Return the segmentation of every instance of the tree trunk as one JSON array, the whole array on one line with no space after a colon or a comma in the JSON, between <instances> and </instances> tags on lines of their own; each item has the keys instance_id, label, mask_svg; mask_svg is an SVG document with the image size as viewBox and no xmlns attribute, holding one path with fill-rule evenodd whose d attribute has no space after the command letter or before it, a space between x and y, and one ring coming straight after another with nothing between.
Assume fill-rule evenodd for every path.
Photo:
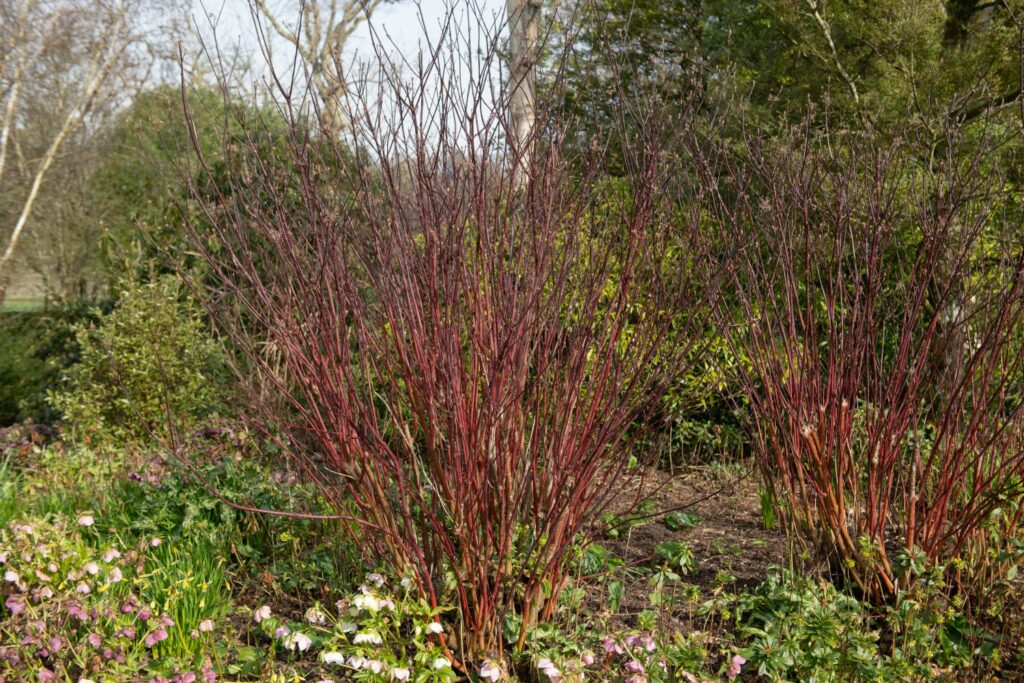
<instances>
[{"instance_id":1,"label":"tree trunk","mask_svg":"<svg viewBox=\"0 0 1024 683\"><path fill-rule=\"evenodd\" d=\"M538 38L541 3L537 0L506 0L509 29L509 77L508 90L511 130L510 146L515 169L519 174L518 184L523 185L528 181L527 172L531 158L531 139L536 118L536 67L538 59Z\"/></svg>"}]
</instances>

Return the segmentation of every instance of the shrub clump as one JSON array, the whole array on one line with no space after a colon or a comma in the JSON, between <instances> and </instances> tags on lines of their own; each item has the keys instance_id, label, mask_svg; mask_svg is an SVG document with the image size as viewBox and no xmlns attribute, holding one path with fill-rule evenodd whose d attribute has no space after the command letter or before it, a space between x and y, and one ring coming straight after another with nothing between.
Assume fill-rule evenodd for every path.
<instances>
[{"instance_id":1,"label":"shrub clump","mask_svg":"<svg viewBox=\"0 0 1024 683\"><path fill-rule=\"evenodd\" d=\"M218 402L215 379L223 372L223 357L220 347L208 333L198 307L183 291L179 281L171 276L163 276L151 282L131 284L125 287L115 308L95 325L79 325L75 332L81 355L80 360L65 372L62 387L51 395L51 400L79 436L87 440L116 445L169 436L169 418L176 429L186 428L217 411Z\"/></svg>"}]
</instances>

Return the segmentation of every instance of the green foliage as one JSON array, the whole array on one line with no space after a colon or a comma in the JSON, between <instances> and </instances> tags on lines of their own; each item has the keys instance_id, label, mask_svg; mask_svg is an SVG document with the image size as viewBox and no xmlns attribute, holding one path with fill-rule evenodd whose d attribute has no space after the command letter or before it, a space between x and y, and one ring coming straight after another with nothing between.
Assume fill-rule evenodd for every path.
<instances>
[{"instance_id":1,"label":"green foliage","mask_svg":"<svg viewBox=\"0 0 1024 683\"><path fill-rule=\"evenodd\" d=\"M310 486L298 483L292 475L276 475L249 449L227 451L210 462L197 464L195 471L175 465L142 481L119 479L112 488L109 516L112 525L128 536L195 539L213 547L223 556L230 556L233 570L241 576L262 575L262 582L272 581L271 589L294 594L314 591L325 585L341 585L347 582L351 568L359 567L358 549L344 537L339 540L337 527L325 522L262 515L238 510L226 501L264 510L324 512L325 508Z\"/></svg>"},{"instance_id":2,"label":"green foliage","mask_svg":"<svg viewBox=\"0 0 1024 683\"><path fill-rule=\"evenodd\" d=\"M165 272L171 267L166 258L180 256L184 236L184 220L197 220L186 183L194 153L185 121L180 88L168 85L141 93L119 117L107 135L105 154L91 181L98 212L103 215L103 257L106 269L115 282L122 277L145 277L155 261L159 270ZM199 87L188 91L188 105L192 115L191 128L205 153L212 159L220 159L220 140L233 120L221 94L213 89Z\"/></svg>"},{"instance_id":3,"label":"green foliage","mask_svg":"<svg viewBox=\"0 0 1024 683\"><path fill-rule=\"evenodd\" d=\"M681 451L687 459L699 456L715 459L720 457L739 456L746 450L747 442L735 409L737 402L742 405L743 399L737 379L741 368L751 369L749 360L736 354L722 335L709 331L704 339L690 352L694 362L686 364L691 370L679 378L664 398L664 405L672 424L673 450Z\"/></svg>"},{"instance_id":4,"label":"green foliage","mask_svg":"<svg viewBox=\"0 0 1024 683\"><path fill-rule=\"evenodd\" d=\"M177 430L187 429L218 408L217 386L223 377L220 349L207 332L198 308L185 294L175 278L164 275L153 282L131 284L122 292L116 307L95 326L80 325L76 329L76 338L81 351L81 360L66 371L61 388L51 396L53 405L61 410L79 438L92 442L118 444L149 441L153 434L167 438L169 418Z\"/></svg>"},{"instance_id":5,"label":"green foliage","mask_svg":"<svg viewBox=\"0 0 1024 683\"><path fill-rule=\"evenodd\" d=\"M109 311L109 303L103 302L91 308L80 302L53 309L0 313L0 386L5 388L0 394L0 427L30 420L43 423L51 423L60 416L46 399L49 392L58 386L62 372L78 359L78 352L73 326L90 324L103 311Z\"/></svg>"},{"instance_id":6,"label":"green foliage","mask_svg":"<svg viewBox=\"0 0 1024 683\"><path fill-rule=\"evenodd\" d=\"M230 589L225 572L224 559L210 543L198 540L180 539L177 543L155 542L160 537L154 537L146 554L145 579L140 589L140 597L157 614L166 614L175 622L175 628L168 632L168 638L154 646L153 651L157 656L177 659L185 663L201 663L208 644L196 636L205 620L220 621L228 614L231 606Z\"/></svg>"},{"instance_id":7,"label":"green foliage","mask_svg":"<svg viewBox=\"0 0 1024 683\"><path fill-rule=\"evenodd\" d=\"M671 531L689 531L695 528L700 522L700 517L696 515L682 510L678 510L666 515L661 522Z\"/></svg>"},{"instance_id":8,"label":"green foliage","mask_svg":"<svg viewBox=\"0 0 1024 683\"><path fill-rule=\"evenodd\" d=\"M748 657L760 674L771 680L839 681L844 680L871 681L880 680L882 668L878 658L878 633L869 628L865 614L857 600L838 591L830 584L817 585L810 579L782 574L773 574L751 594L738 596L735 612L740 634L751 639Z\"/></svg>"},{"instance_id":9,"label":"green foliage","mask_svg":"<svg viewBox=\"0 0 1024 683\"><path fill-rule=\"evenodd\" d=\"M925 596L904 596L884 621L872 618L870 611L856 599L840 591L832 584L784 573L773 573L751 593L736 596L730 607L734 609L738 636L748 642L744 653L760 674L771 681L895 681L952 678L954 672L971 664L972 650L958 634L966 626L961 617L950 624L934 619L934 591ZM714 608L713 603L706 603L704 609Z\"/></svg>"},{"instance_id":10,"label":"green foliage","mask_svg":"<svg viewBox=\"0 0 1024 683\"><path fill-rule=\"evenodd\" d=\"M692 574L697 570L698 564L689 543L677 541L667 541L658 545L655 549L655 553L665 564L670 569L684 575Z\"/></svg>"},{"instance_id":11,"label":"green foliage","mask_svg":"<svg viewBox=\"0 0 1024 683\"><path fill-rule=\"evenodd\" d=\"M0 396L0 425L7 425L22 421L33 411L31 405L39 393L39 388L47 383L47 368L45 360L34 353L33 342L41 327L40 315L31 313L6 313L0 313L0 383L5 389Z\"/></svg>"}]
</instances>

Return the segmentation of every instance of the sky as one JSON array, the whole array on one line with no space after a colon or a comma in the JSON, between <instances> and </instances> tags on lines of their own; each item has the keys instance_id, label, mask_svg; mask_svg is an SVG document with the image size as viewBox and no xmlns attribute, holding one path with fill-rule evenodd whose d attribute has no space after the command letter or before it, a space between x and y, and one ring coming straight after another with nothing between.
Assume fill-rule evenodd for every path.
<instances>
[{"instance_id":1,"label":"sky","mask_svg":"<svg viewBox=\"0 0 1024 683\"><path fill-rule=\"evenodd\" d=\"M347 50L352 58L369 57L371 49L371 31L375 31L387 45L392 43L405 58L411 58L437 38L440 24L451 10L464 10L467 0L399 0L378 7L368 24L360 26L347 44ZM207 12L218 17L217 34L222 45L240 43L251 52L257 50L248 0L202 0ZM300 0L268 0L268 5L286 25L294 25L300 5ZM504 18L505 0L470 0L479 6L484 17ZM280 40L276 45L283 46Z\"/></svg>"}]
</instances>

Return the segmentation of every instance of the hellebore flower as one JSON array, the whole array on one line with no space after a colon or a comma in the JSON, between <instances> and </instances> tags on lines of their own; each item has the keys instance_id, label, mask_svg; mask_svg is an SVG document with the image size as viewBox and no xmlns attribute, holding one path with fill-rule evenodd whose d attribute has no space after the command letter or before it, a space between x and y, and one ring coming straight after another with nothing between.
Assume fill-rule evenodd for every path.
<instances>
[{"instance_id":1,"label":"hellebore flower","mask_svg":"<svg viewBox=\"0 0 1024 683\"><path fill-rule=\"evenodd\" d=\"M307 636L300 632L294 632L285 637L283 642L286 648L300 652L306 651L312 645L312 640Z\"/></svg>"},{"instance_id":2,"label":"hellebore flower","mask_svg":"<svg viewBox=\"0 0 1024 683\"><path fill-rule=\"evenodd\" d=\"M168 638L168 634L164 627L162 626L145 636L144 640L144 644L148 647L152 648L157 643L165 640Z\"/></svg>"},{"instance_id":3,"label":"hellebore flower","mask_svg":"<svg viewBox=\"0 0 1024 683\"><path fill-rule=\"evenodd\" d=\"M489 659L484 661L478 673L482 679L496 682L500 680L502 676L502 672L499 666Z\"/></svg>"},{"instance_id":4,"label":"hellebore flower","mask_svg":"<svg viewBox=\"0 0 1024 683\"><path fill-rule=\"evenodd\" d=\"M371 644L378 645L382 644L382 638L376 631L364 631L356 634L353 639L353 644L362 644L366 643Z\"/></svg>"},{"instance_id":5,"label":"hellebore flower","mask_svg":"<svg viewBox=\"0 0 1024 683\"><path fill-rule=\"evenodd\" d=\"M743 665L747 662L745 658L737 654L732 657L727 672L727 676L729 680L735 680L742 670Z\"/></svg>"}]
</instances>

